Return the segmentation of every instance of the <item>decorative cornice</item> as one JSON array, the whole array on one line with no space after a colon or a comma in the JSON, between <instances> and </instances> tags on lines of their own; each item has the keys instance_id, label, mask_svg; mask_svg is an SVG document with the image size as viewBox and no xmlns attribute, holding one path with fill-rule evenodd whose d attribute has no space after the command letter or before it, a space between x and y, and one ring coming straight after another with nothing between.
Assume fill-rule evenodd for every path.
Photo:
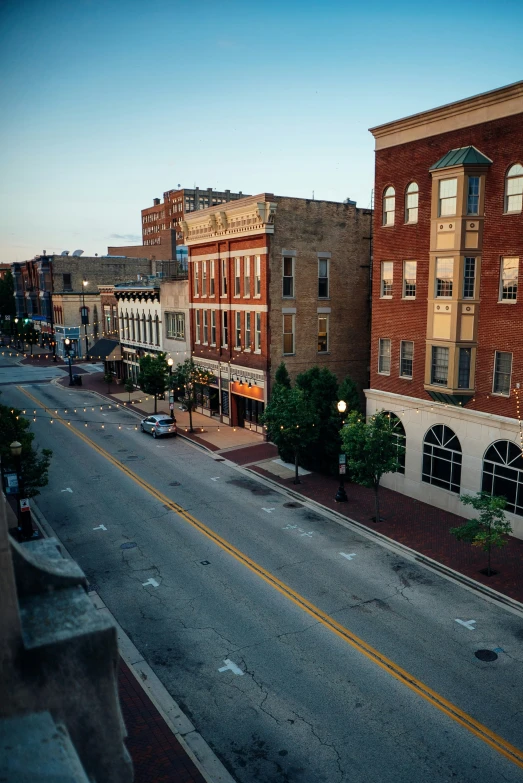
<instances>
[{"instance_id":1,"label":"decorative cornice","mask_svg":"<svg viewBox=\"0 0 523 783\"><path fill-rule=\"evenodd\" d=\"M274 221L277 205L272 194L262 194L245 198L186 214L185 219L180 225L184 234L184 243L190 246L211 240L231 238L262 233L274 233Z\"/></svg>"}]
</instances>

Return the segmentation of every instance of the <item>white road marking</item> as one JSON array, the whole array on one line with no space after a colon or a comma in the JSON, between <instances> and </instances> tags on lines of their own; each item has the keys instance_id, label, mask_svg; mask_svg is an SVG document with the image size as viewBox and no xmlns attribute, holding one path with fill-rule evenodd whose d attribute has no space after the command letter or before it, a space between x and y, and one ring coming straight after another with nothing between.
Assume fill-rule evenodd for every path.
<instances>
[{"instance_id":1,"label":"white road marking","mask_svg":"<svg viewBox=\"0 0 523 783\"><path fill-rule=\"evenodd\" d=\"M291 525L289 524L282 528L284 530L292 530L297 528L297 525ZM265 508L264 510L266 510Z\"/></svg>"},{"instance_id":2,"label":"white road marking","mask_svg":"<svg viewBox=\"0 0 523 783\"><path fill-rule=\"evenodd\" d=\"M356 556L356 553L347 554L345 553L340 552L339 554L343 557L350 561L351 560Z\"/></svg>"},{"instance_id":3,"label":"white road marking","mask_svg":"<svg viewBox=\"0 0 523 783\"><path fill-rule=\"evenodd\" d=\"M105 531L108 529L102 524L101 523L98 527L94 527L93 530L100 530L100 529Z\"/></svg>"},{"instance_id":4,"label":"white road marking","mask_svg":"<svg viewBox=\"0 0 523 783\"><path fill-rule=\"evenodd\" d=\"M159 584L155 579L151 578L150 578L144 583L142 583L142 586L146 586L150 585L156 588L157 586L158 588Z\"/></svg>"},{"instance_id":5,"label":"white road marking","mask_svg":"<svg viewBox=\"0 0 523 783\"><path fill-rule=\"evenodd\" d=\"M243 675L244 673L235 663L228 659L224 659L225 666L218 669L219 672L231 671L234 675Z\"/></svg>"},{"instance_id":6,"label":"white road marking","mask_svg":"<svg viewBox=\"0 0 523 783\"><path fill-rule=\"evenodd\" d=\"M273 513L271 512L275 510L275 508L266 508L264 507L261 509L268 513Z\"/></svg>"},{"instance_id":7,"label":"white road marking","mask_svg":"<svg viewBox=\"0 0 523 783\"><path fill-rule=\"evenodd\" d=\"M470 620L466 621L459 619L454 620L461 625L472 631L476 630L473 626L475 625L477 621L475 620Z\"/></svg>"},{"instance_id":8,"label":"white road marking","mask_svg":"<svg viewBox=\"0 0 523 783\"><path fill-rule=\"evenodd\" d=\"M210 479L213 481L218 481L220 477L214 477Z\"/></svg>"},{"instance_id":9,"label":"white road marking","mask_svg":"<svg viewBox=\"0 0 523 783\"><path fill-rule=\"evenodd\" d=\"M300 537L306 536L311 538L313 534L313 532L311 531L307 532L303 532Z\"/></svg>"},{"instance_id":10,"label":"white road marking","mask_svg":"<svg viewBox=\"0 0 523 783\"><path fill-rule=\"evenodd\" d=\"M108 414L104 413L102 413L102 416L106 417Z\"/></svg>"},{"instance_id":11,"label":"white road marking","mask_svg":"<svg viewBox=\"0 0 523 783\"><path fill-rule=\"evenodd\" d=\"M74 491L70 488L66 488L66 489L61 490L61 492L67 492L71 493Z\"/></svg>"}]
</instances>

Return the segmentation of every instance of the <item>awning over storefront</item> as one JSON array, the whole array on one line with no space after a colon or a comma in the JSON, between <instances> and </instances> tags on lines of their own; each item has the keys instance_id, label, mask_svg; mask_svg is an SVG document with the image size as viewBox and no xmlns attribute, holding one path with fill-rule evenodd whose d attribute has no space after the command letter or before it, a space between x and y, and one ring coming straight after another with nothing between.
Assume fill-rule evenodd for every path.
<instances>
[{"instance_id":1,"label":"awning over storefront","mask_svg":"<svg viewBox=\"0 0 523 783\"><path fill-rule=\"evenodd\" d=\"M91 359L97 359L105 361L118 361L122 360L122 353L120 344L116 341L105 338L102 338L96 342L89 348L88 355Z\"/></svg>"}]
</instances>

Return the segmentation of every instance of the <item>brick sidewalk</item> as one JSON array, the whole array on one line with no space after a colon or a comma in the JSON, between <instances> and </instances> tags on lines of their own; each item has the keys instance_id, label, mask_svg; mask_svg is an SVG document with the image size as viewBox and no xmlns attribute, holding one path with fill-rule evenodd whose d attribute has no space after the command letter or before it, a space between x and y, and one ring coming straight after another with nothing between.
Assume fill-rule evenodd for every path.
<instances>
[{"instance_id":1,"label":"brick sidewalk","mask_svg":"<svg viewBox=\"0 0 523 783\"><path fill-rule=\"evenodd\" d=\"M119 672L119 691L121 708L128 735L126 744L132 759L134 768L134 783L205 783L205 779L199 771L122 659L120 659Z\"/></svg>"}]
</instances>

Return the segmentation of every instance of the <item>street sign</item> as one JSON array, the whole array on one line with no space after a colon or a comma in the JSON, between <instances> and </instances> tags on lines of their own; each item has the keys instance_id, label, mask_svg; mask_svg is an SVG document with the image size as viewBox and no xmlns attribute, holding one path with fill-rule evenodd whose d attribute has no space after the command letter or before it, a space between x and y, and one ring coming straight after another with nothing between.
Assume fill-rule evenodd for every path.
<instances>
[{"instance_id":1,"label":"street sign","mask_svg":"<svg viewBox=\"0 0 523 783\"><path fill-rule=\"evenodd\" d=\"M23 512L29 512L30 510L29 500L27 499L20 499L20 511Z\"/></svg>"},{"instance_id":2,"label":"street sign","mask_svg":"<svg viewBox=\"0 0 523 783\"><path fill-rule=\"evenodd\" d=\"M339 465L345 465L346 463L346 455L344 452L343 454L339 454Z\"/></svg>"},{"instance_id":3,"label":"street sign","mask_svg":"<svg viewBox=\"0 0 523 783\"><path fill-rule=\"evenodd\" d=\"M174 410L174 404L172 401L169 405L170 410Z\"/></svg>"},{"instance_id":4,"label":"street sign","mask_svg":"<svg viewBox=\"0 0 523 783\"><path fill-rule=\"evenodd\" d=\"M18 481L18 477L16 473L5 473L6 489L6 494L17 494L19 489Z\"/></svg>"},{"instance_id":5,"label":"street sign","mask_svg":"<svg viewBox=\"0 0 523 783\"><path fill-rule=\"evenodd\" d=\"M339 471L340 475L346 474L346 465L340 463L339 467Z\"/></svg>"},{"instance_id":6,"label":"street sign","mask_svg":"<svg viewBox=\"0 0 523 783\"><path fill-rule=\"evenodd\" d=\"M6 321L10 321L11 319L11 315L6 315L5 318Z\"/></svg>"}]
</instances>

